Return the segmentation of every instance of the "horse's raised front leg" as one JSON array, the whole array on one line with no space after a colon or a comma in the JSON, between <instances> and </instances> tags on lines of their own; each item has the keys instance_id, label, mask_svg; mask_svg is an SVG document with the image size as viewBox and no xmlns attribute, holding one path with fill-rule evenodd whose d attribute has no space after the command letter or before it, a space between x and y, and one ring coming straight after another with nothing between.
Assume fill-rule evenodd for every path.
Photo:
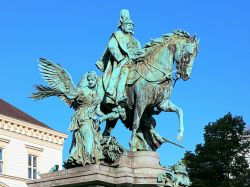
<instances>
[{"instance_id":1,"label":"horse's raised front leg","mask_svg":"<svg viewBox=\"0 0 250 187\"><path fill-rule=\"evenodd\" d=\"M183 138L184 129L183 118L183 112L181 108L177 106L169 100L167 99L164 100L156 107L160 110L167 112L176 112L178 116L179 120L179 133L177 135L177 140L181 141Z\"/></svg>"}]
</instances>

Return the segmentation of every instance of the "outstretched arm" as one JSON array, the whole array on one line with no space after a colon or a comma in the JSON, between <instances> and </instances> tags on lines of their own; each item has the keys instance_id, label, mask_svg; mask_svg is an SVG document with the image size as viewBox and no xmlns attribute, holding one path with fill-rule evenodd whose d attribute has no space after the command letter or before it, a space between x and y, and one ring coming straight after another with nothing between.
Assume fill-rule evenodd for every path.
<instances>
[{"instance_id":1,"label":"outstretched arm","mask_svg":"<svg viewBox=\"0 0 250 187\"><path fill-rule=\"evenodd\" d=\"M100 102L97 106L96 113L99 117L103 117L105 114L101 111L100 106Z\"/></svg>"},{"instance_id":2,"label":"outstretched arm","mask_svg":"<svg viewBox=\"0 0 250 187\"><path fill-rule=\"evenodd\" d=\"M101 122L108 120L112 120L116 119L120 117L123 119L121 120L126 120L126 114L125 109L120 107L120 106L117 107L112 110L114 111L110 113L102 116L99 120Z\"/></svg>"}]
</instances>

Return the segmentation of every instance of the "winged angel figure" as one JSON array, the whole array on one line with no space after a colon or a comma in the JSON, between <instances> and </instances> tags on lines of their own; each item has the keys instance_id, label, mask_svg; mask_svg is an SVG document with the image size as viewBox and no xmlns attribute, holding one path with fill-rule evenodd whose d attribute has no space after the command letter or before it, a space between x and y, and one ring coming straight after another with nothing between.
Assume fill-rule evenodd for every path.
<instances>
[{"instance_id":1,"label":"winged angel figure","mask_svg":"<svg viewBox=\"0 0 250 187\"><path fill-rule=\"evenodd\" d=\"M68 168L90 164L99 162L104 159L105 155L103 154L101 142L102 140L99 123L107 119L114 119L124 115L125 113L124 109L116 108L112 113L105 115L100 109L101 98L100 100L97 93L97 84L99 80L97 75L94 71L86 73L79 82L77 86L75 86L69 73L58 64L56 64L43 58L39 58L39 69L44 79L48 84L50 86L34 85L37 92L32 94L32 98L36 100L43 99L52 96L57 96L68 105L75 110L69 129L73 133L73 137L68 160L64 162L64 167ZM96 119L98 115L100 119Z\"/></svg>"}]
</instances>

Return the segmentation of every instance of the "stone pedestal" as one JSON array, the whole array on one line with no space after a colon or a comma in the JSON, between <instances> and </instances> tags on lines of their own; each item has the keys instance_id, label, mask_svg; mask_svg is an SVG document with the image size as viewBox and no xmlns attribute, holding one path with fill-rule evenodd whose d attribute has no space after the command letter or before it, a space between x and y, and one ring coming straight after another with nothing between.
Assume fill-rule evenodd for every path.
<instances>
[{"instance_id":1,"label":"stone pedestal","mask_svg":"<svg viewBox=\"0 0 250 187\"><path fill-rule=\"evenodd\" d=\"M157 178L159 174L165 171L159 164L159 156L157 153L148 151L142 151L138 152L130 152L126 155L121 156L116 165L112 166L108 166L104 165L96 164L71 169L63 170L57 172L42 174L40 179L28 182L28 187L76 187L89 186L87 187L102 186L108 187L115 186L157 186Z\"/></svg>"}]
</instances>

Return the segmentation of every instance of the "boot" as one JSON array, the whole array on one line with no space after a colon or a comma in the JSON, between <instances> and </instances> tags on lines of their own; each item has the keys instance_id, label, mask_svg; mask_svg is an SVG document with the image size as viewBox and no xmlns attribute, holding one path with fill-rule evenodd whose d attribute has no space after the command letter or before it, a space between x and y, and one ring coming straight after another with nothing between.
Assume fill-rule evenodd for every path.
<instances>
[{"instance_id":1,"label":"boot","mask_svg":"<svg viewBox=\"0 0 250 187\"><path fill-rule=\"evenodd\" d=\"M107 95L111 98L115 100L115 95L116 95L115 93L118 82L118 81L121 71L122 70L124 65L128 62L128 58L126 56L121 62L116 65L114 64L112 73L111 74L111 75L107 89Z\"/></svg>"},{"instance_id":2,"label":"boot","mask_svg":"<svg viewBox=\"0 0 250 187\"><path fill-rule=\"evenodd\" d=\"M115 93L118 81L117 81L119 77L121 69L122 68L118 66L118 67L115 68L112 73L110 78L109 83L107 87L107 93L108 97L113 98L111 99L115 100Z\"/></svg>"},{"instance_id":3,"label":"boot","mask_svg":"<svg viewBox=\"0 0 250 187\"><path fill-rule=\"evenodd\" d=\"M129 72L129 68L125 66L124 66L121 71L120 78L120 79L117 86L116 100L116 104L118 105L122 102L126 102L128 98L124 95L126 83Z\"/></svg>"}]
</instances>

